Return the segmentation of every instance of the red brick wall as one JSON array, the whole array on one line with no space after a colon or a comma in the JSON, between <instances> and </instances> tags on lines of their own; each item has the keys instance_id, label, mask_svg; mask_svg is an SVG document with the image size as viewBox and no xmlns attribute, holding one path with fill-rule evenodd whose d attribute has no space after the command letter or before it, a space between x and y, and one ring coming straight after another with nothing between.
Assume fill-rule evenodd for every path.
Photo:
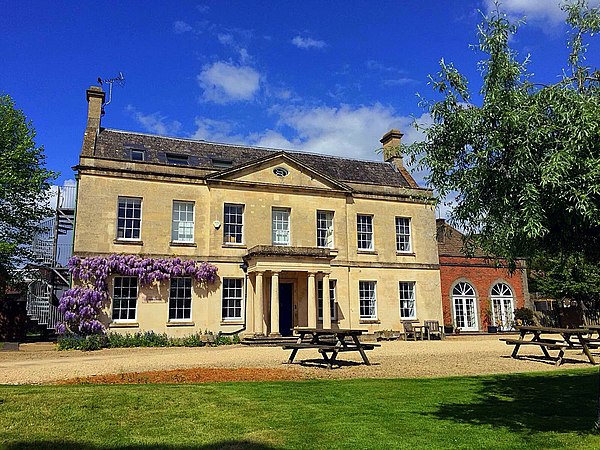
<instances>
[{"instance_id":1,"label":"red brick wall","mask_svg":"<svg viewBox=\"0 0 600 450\"><path fill-rule=\"evenodd\" d=\"M440 268L443 312L445 325L453 323L452 312L451 291L455 284L460 281L469 282L474 288L478 299L477 306L479 318L479 329L484 332L486 327L485 314L489 307L489 297L492 286L498 282L505 282L512 288L515 299L515 308L523 307L525 302L525 287L523 281L523 273L519 270L510 275L506 269L493 267L485 264L485 259L444 256L440 256Z\"/></svg>"}]
</instances>

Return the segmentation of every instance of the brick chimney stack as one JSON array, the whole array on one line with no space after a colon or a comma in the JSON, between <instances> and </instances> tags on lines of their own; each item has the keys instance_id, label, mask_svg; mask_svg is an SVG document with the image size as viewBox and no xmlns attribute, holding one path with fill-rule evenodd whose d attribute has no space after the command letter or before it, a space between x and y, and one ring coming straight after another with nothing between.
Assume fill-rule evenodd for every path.
<instances>
[{"instance_id":1,"label":"brick chimney stack","mask_svg":"<svg viewBox=\"0 0 600 450\"><path fill-rule=\"evenodd\" d=\"M403 176L411 187L416 188L419 187L410 174L404 166L403 161L403 157L400 146L401 139L403 135L398 129L392 129L384 135L380 141L383 147L383 158L385 162L392 163Z\"/></svg>"},{"instance_id":2,"label":"brick chimney stack","mask_svg":"<svg viewBox=\"0 0 600 450\"><path fill-rule=\"evenodd\" d=\"M86 96L88 103L88 112L87 123L83 141L81 156L92 156L94 152L96 137L100 129L101 117L103 115L102 106L105 100L105 94L101 87L95 86L91 86L86 92Z\"/></svg>"}]
</instances>

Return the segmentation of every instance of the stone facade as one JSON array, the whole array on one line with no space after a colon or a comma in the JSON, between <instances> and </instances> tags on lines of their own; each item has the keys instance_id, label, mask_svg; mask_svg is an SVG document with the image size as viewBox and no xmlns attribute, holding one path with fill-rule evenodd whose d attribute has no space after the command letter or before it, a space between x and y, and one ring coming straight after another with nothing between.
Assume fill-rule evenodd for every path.
<instances>
[{"instance_id":1,"label":"stone facade","mask_svg":"<svg viewBox=\"0 0 600 450\"><path fill-rule=\"evenodd\" d=\"M257 335L287 335L294 326L313 326L367 329L372 332L387 329L401 330L401 319L443 321L435 223L431 191L419 188L402 165L402 159L392 155L387 162L366 162L306 153L215 144L100 128L101 89L89 88L88 125L77 171L78 191L74 254L84 257L120 253L150 256L192 258L218 266L218 281L203 288L193 284L189 293L179 295L169 282L128 291L136 299L122 300L122 280L110 279L111 302L106 309L106 325L112 330L124 331L151 330L175 335L186 335L206 330ZM116 301L135 309L125 319L114 312ZM396 130L381 142L387 150L400 141ZM180 295L179 306L184 306L183 316L173 317L178 300L170 297ZM175 227L187 227L179 240ZM319 307L333 302L332 309Z\"/></svg>"}]
</instances>

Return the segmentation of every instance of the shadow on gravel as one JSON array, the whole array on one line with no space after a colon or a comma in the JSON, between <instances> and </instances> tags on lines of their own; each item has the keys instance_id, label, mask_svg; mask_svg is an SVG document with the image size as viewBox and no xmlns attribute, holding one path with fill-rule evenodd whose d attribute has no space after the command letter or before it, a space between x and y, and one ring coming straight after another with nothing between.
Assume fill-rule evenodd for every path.
<instances>
[{"instance_id":1,"label":"shadow on gravel","mask_svg":"<svg viewBox=\"0 0 600 450\"><path fill-rule=\"evenodd\" d=\"M572 372L513 376L509 375L482 379L475 401L464 403L441 403L437 411L428 414L438 419L480 425L490 425L496 427L504 427L516 433L527 434L534 432L572 432L587 434L592 432L597 415L598 391L598 372L585 372L577 373Z\"/></svg>"}]
</instances>

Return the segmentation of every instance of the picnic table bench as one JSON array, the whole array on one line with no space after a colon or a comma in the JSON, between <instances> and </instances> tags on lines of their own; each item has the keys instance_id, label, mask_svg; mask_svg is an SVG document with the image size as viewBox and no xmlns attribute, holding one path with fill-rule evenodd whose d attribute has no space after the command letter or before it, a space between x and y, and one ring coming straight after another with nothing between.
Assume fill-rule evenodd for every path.
<instances>
[{"instance_id":1,"label":"picnic table bench","mask_svg":"<svg viewBox=\"0 0 600 450\"><path fill-rule=\"evenodd\" d=\"M499 339L514 347L511 357L517 358L519 350L524 345L536 346L540 347L546 358L554 360L557 366L562 365L565 351L570 350L582 351L587 357L590 363L596 365L595 361L590 351L591 348L598 348L598 345L585 336L589 334L589 329L583 328L559 328L535 326L518 326L520 334L519 339L509 338L505 338ZM542 337L542 333L547 334L561 335L561 339L546 337ZM555 359L551 356L548 350L558 350L559 352ZM531 341L524 338L529 334L533 335Z\"/></svg>"},{"instance_id":2,"label":"picnic table bench","mask_svg":"<svg viewBox=\"0 0 600 450\"><path fill-rule=\"evenodd\" d=\"M298 327L293 330L299 335L296 343L282 345L283 350L292 350L287 363L292 364L298 351L302 349L316 349L321 355L330 370L335 363L339 353L355 351L359 352L365 364L371 365L364 350L371 350L381 345L373 343L364 343L360 341L359 336L367 330L347 329L320 329L314 328Z\"/></svg>"}]
</instances>

